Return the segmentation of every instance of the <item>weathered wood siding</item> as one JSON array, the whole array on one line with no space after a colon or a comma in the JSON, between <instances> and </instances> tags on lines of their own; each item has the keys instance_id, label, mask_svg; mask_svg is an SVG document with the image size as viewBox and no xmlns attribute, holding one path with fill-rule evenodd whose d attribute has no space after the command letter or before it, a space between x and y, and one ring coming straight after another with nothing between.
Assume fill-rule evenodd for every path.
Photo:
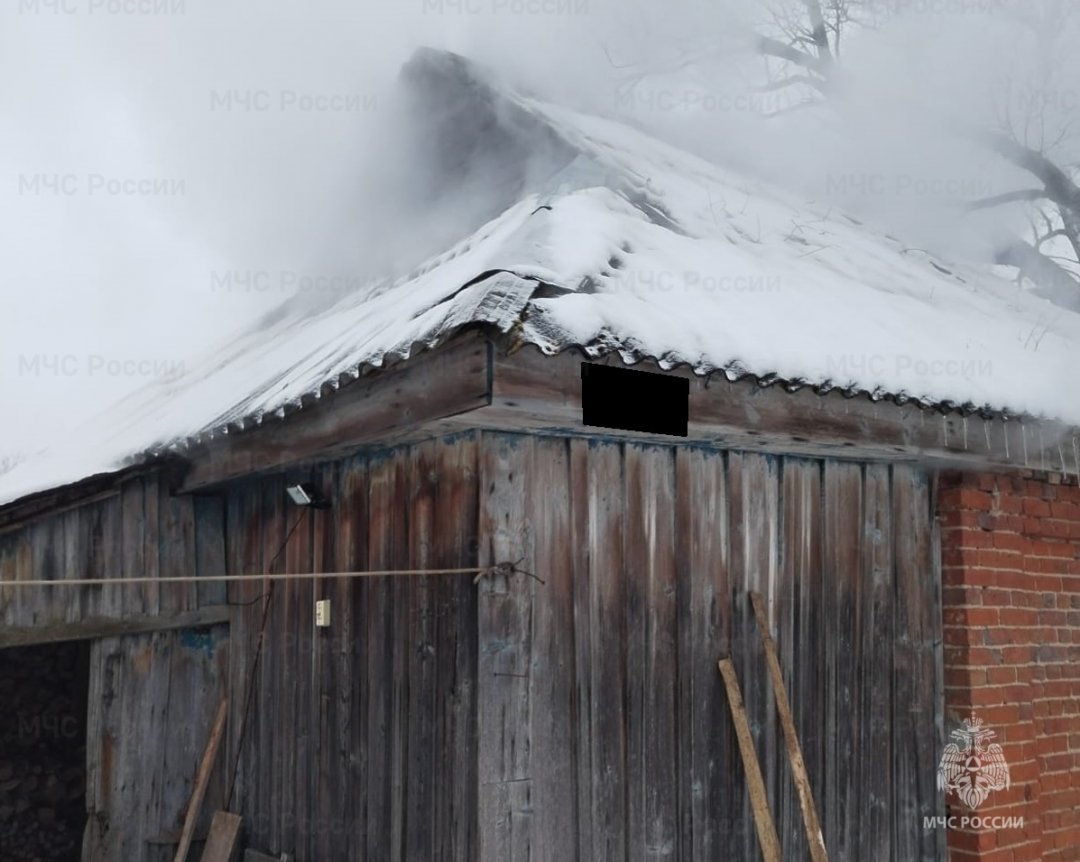
<instances>
[{"instance_id":1,"label":"weathered wood siding","mask_svg":"<svg viewBox=\"0 0 1080 862\"><path fill-rule=\"evenodd\" d=\"M230 797L253 848L309 860L703 860L755 858L757 851L742 769L716 660L725 653L735 659L787 859L806 858L801 823L747 592L765 593L831 859L940 859L938 833L922 829L922 816L942 811L933 775L940 747L939 592L928 477L918 468L722 451L691 446L483 431L361 454L312 468L231 483L215 497L173 497L153 475L129 479L116 493L0 534L0 579L217 572L251 574L241 583L21 592L0 584L0 622L53 633L88 620L168 618L229 601L231 626L98 639L92 654L88 860L166 859L170 830L176 830L218 696L231 695L228 731L208 810ZM468 575L269 582L260 572L461 567L519 560L530 573L474 581ZM334 500L329 510L302 510L288 504L285 485L311 479ZM314 602L332 599L331 627L314 627Z\"/></svg>"},{"instance_id":2,"label":"weathered wood siding","mask_svg":"<svg viewBox=\"0 0 1080 862\"><path fill-rule=\"evenodd\" d=\"M433 575L344 580L278 582L273 588L261 578L230 585L230 601L250 603L237 610L233 625L232 700L227 755L230 767L240 755L232 807L244 816L249 845L272 854L291 853L299 860L476 859L476 700L476 589L469 575ZM386 570L475 566L477 557L477 437L469 434L351 458L311 471L270 477L231 486L227 506L228 566L234 572ZM331 510L305 510L287 505L286 484L314 478L335 502ZM314 627L314 601L331 598L331 627ZM271 597L259 667L253 667L266 597ZM243 708L251 680L255 682L245 726ZM290 530L286 553L273 562Z\"/></svg>"},{"instance_id":3,"label":"weathered wood siding","mask_svg":"<svg viewBox=\"0 0 1080 862\"><path fill-rule=\"evenodd\" d=\"M224 583L198 584L190 580L126 586L44 587L4 587L4 581L160 576L164 578L223 573L225 565L223 501L211 496L173 496L160 474L148 473L126 479L115 489L54 514L44 513L0 533L0 646L82 638L92 639L87 724L87 825L83 857L86 862L171 859L196 770L215 709L227 685L228 625L185 629L205 608L217 608L216 619L223 619ZM208 796L208 805L220 804L224 770L220 768ZM149 628L171 629L148 633L101 635Z\"/></svg>"},{"instance_id":4,"label":"weathered wood siding","mask_svg":"<svg viewBox=\"0 0 1080 862\"><path fill-rule=\"evenodd\" d=\"M913 860L943 858L938 834L922 827L922 817L943 810L933 784L939 743L939 589L934 560L929 479L916 468L775 457L683 447L485 433L481 453L481 564L518 559L545 583L520 575L485 582L479 596L478 756L481 860L752 859L758 855L742 767L716 661L724 653L734 657L787 859L809 858L747 591L766 595L831 859Z\"/></svg>"},{"instance_id":5,"label":"weathered wood siding","mask_svg":"<svg viewBox=\"0 0 1080 862\"><path fill-rule=\"evenodd\" d=\"M213 715L227 684L228 627L223 625L205 629L170 631L98 639L92 642L87 733L87 804L88 822L83 845L83 862L119 862L123 860L166 862L173 858L200 759L209 736ZM197 835L205 836L211 811L222 804L225 770L220 762L215 769Z\"/></svg>"},{"instance_id":6,"label":"weathered wood siding","mask_svg":"<svg viewBox=\"0 0 1080 862\"><path fill-rule=\"evenodd\" d=\"M159 474L150 473L128 479L113 491L59 513L39 516L23 525L0 531L0 636L27 629L27 636L46 641L60 637L75 623L88 630L94 623L183 614L224 602L223 583L198 585L191 581L111 587L5 588L4 581L160 576L164 578L197 574L221 574L224 569L224 549L222 501L214 496L173 496Z\"/></svg>"}]
</instances>

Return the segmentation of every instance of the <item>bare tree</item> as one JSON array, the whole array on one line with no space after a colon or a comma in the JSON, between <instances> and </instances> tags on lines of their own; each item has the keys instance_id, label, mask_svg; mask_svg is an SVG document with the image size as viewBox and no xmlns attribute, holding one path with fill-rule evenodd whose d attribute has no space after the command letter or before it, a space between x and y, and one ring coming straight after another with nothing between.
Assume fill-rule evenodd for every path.
<instances>
[{"instance_id":1,"label":"bare tree","mask_svg":"<svg viewBox=\"0 0 1080 862\"><path fill-rule=\"evenodd\" d=\"M1017 281L1029 280L1040 294L1080 311L1080 190L1078 165L1056 158L1055 153L1071 136L1071 117L1048 117L1048 107L1068 101L1066 107L1076 111L1080 103L1073 101L1080 91L1062 86L1062 68L1066 68L1080 16L1075 4L1058 0L1014 7L1010 14L1034 42L1034 53L1038 62L1033 74L1017 88L1012 80L1005 82L1003 103L999 108L998 127L992 130L967 129L967 135L1001 158L1028 173L1035 182L1034 186L971 203L972 208L979 209L1025 201L1029 203L1030 236L1017 238L997 250L997 262L1017 268Z\"/></svg>"},{"instance_id":2,"label":"bare tree","mask_svg":"<svg viewBox=\"0 0 1080 862\"><path fill-rule=\"evenodd\" d=\"M795 85L808 87L819 97L827 95L834 84L835 73L845 42L844 37L852 28L877 26L888 11L879 0L775 0L765 8L769 21L760 27L755 44L759 54L774 61L767 69L769 80L766 89L777 89Z\"/></svg>"},{"instance_id":3,"label":"bare tree","mask_svg":"<svg viewBox=\"0 0 1080 862\"><path fill-rule=\"evenodd\" d=\"M1015 88L1006 85L996 128L964 125L945 120L953 130L1029 174L1038 185L966 204L972 211L1022 202L1029 203L1030 236L1018 236L996 250L996 262L1017 268L1017 281L1029 281L1041 295L1080 311L1080 189L1076 165L1054 161L1053 150L1070 132L1067 120L1053 133L1047 126L1045 94L1054 92L1063 60L1061 53L1072 49L1068 25L1076 23L1080 8L1066 0L1046 0L1011 9L1012 18L1036 40L1035 54L1041 59L1036 80L1025 83L1026 98L1014 99ZM845 33L855 27L877 27L889 13L889 8L876 0L776 0L770 7L770 19L756 39L756 51L769 60L768 81L762 89L773 90L796 86L807 88L808 94L798 108L836 94L837 70ZM1054 249L1066 249L1067 255L1055 254Z\"/></svg>"}]
</instances>

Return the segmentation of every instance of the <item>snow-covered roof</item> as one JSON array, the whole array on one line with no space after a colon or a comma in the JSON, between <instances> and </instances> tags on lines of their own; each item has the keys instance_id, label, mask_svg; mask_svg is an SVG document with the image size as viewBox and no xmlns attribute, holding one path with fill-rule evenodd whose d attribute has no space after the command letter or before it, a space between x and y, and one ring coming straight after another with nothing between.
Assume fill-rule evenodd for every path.
<instances>
[{"instance_id":1,"label":"snow-covered roof","mask_svg":"<svg viewBox=\"0 0 1080 862\"><path fill-rule=\"evenodd\" d=\"M525 171L486 224L410 274L318 307L292 300L175 380L156 383L104 413L74 448L33 457L0 478L0 503L129 465L148 453L174 450L284 416L369 371L443 342L464 326L483 323L552 354L576 345L594 356L616 351L629 363L648 356L666 367L687 363L697 372L846 390L923 403L1049 417L1080 425L1080 398L1071 376L1080 354L1080 315L1058 308L981 269L943 261L861 224L698 158L620 123L550 104L504 88L453 55L425 50L407 68L406 79L435 91L440 101L455 92L464 112L484 111L484 123L473 116L444 118L459 136L477 128L527 151L532 142L546 153L540 167Z\"/></svg>"}]
</instances>

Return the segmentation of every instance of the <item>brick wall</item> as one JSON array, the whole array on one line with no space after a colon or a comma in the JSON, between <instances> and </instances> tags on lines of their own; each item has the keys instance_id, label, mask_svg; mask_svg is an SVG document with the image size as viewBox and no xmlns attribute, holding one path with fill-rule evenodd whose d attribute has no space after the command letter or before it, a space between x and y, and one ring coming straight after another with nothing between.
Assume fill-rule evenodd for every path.
<instances>
[{"instance_id":1,"label":"brick wall","mask_svg":"<svg viewBox=\"0 0 1080 862\"><path fill-rule=\"evenodd\" d=\"M942 477L938 499L942 546L945 695L945 725L947 734L974 712L996 734L1010 768L1011 788L993 793L974 813L952 795L947 799L950 815L1024 817L1024 829L950 829L950 859L1007 862L1023 860L1080 860L1080 489L1074 479L1028 473L1023 475L950 474Z\"/></svg>"}]
</instances>

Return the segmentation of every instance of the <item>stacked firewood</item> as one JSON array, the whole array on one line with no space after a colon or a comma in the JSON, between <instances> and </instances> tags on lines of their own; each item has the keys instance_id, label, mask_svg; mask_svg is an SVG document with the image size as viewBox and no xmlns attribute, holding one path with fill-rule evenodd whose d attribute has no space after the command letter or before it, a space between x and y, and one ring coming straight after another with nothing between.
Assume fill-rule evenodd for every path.
<instances>
[{"instance_id":1,"label":"stacked firewood","mask_svg":"<svg viewBox=\"0 0 1080 862\"><path fill-rule=\"evenodd\" d=\"M85 707L79 695L78 645L59 645L54 647L0 650L0 774L0 860L8 862L56 862L79 859L85 811Z\"/></svg>"}]
</instances>

